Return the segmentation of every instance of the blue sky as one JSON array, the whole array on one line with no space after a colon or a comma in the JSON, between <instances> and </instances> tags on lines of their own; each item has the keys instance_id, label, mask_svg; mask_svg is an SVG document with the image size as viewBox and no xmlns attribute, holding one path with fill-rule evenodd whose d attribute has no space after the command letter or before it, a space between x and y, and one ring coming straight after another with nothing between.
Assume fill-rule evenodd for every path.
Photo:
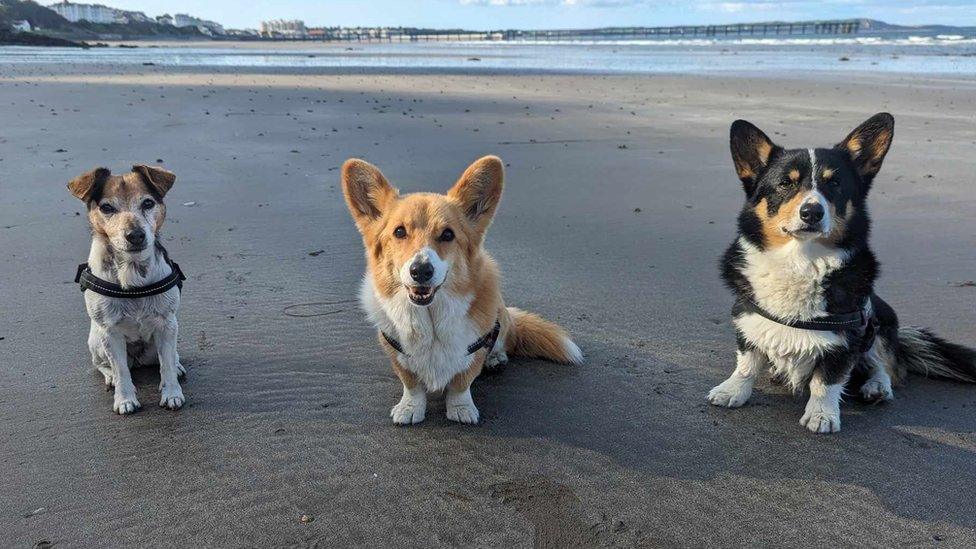
<instances>
[{"instance_id":1,"label":"blue sky","mask_svg":"<svg viewBox=\"0 0 976 549\"><path fill-rule=\"evenodd\" d=\"M183 12L214 20L233 28L255 28L261 20L275 18L302 19L310 26L420 26L444 28L492 29L509 28L574 28L608 26L702 24L772 20L829 19L836 18L868 17L900 24L939 23L961 25L976 25L976 0L736 0L724 1L702 0L679 1L675 0L333 0L329 1L295 0L274 1L212 0L205 2L182 0L99 0L114 7L143 11L150 15Z\"/></svg>"}]
</instances>

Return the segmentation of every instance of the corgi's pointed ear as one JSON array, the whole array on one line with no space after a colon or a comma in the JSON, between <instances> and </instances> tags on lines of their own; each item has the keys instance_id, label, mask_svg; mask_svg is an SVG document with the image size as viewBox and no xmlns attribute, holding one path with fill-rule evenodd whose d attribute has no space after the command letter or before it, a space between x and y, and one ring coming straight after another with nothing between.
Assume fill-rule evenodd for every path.
<instances>
[{"instance_id":1,"label":"corgi's pointed ear","mask_svg":"<svg viewBox=\"0 0 976 549\"><path fill-rule=\"evenodd\" d=\"M132 165L132 171L141 175L145 180L158 194L160 198L164 197L170 189L175 183L176 175L169 171L156 166L142 165Z\"/></svg>"},{"instance_id":2,"label":"corgi's pointed ear","mask_svg":"<svg viewBox=\"0 0 976 549\"><path fill-rule=\"evenodd\" d=\"M730 144L731 152L737 174L743 185L747 195L751 195L757 183L768 164L782 149L773 143L766 134L754 125L744 120L736 120L730 127Z\"/></svg>"},{"instance_id":3,"label":"corgi's pointed ear","mask_svg":"<svg viewBox=\"0 0 976 549\"><path fill-rule=\"evenodd\" d=\"M485 156L476 161L468 167L448 193L448 197L458 202L466 216L475 223L479 231L484 231L490 224L501 198L504 184L504 167L501 159L495 156Z\"/></svg>"},{"instance_id":4,"label":"corgi's pointed ear","mask_svg":"<svg viewBox=\"0 0 976 549\"><path fill-rule=\"evenodd\" d=\"M72 193L72 195L86 203L92 200L96 195L100 193L100 189L106 180L110 177L111 173L109 169L102 167L98 167L71 180L67 185L68 190Z\"/></svg>"},{"instance_id":5,"label":"corgi's pointed ear","mask_svg":"<svg viewBox=\"0 0 976 549\"><path fill-rule=\"evenodd\" d=\"M392 187L378 168L360 159L349 159L343 164L341 172L342 188L347 205L354 220L360 232L365 232L367 227L374 221L380 218L382 214L398 196L398 191Z\"/></svg>"},{"instance_id":6,"label":"corgi's pointed ear","mask_svg":"<svg viewBox=\"0 0 976 549\"><path fill-rule=\"evenodd\" d=\"M870 118L855 129L840 143L836 145L837 149L846 151L865 184L869 186L880 169L884 158L890 147L893 138L894 126L894 117L888 113L878 113Z\"/></svg>"}]
</instances>

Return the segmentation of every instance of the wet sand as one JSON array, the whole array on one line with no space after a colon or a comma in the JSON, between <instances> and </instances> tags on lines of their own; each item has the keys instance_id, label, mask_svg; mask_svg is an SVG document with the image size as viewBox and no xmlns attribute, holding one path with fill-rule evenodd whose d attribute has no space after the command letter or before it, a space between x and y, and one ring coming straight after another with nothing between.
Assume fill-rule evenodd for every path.
<instances>
[{"instance_id":1,"label":"wet sand","mask_svg":"<svg viewBox=\"0 0 976 549\"><path fill-rule=\"evenodd\" d=\"M976 387L913 378L888 405L844 404L842 433L816 437L797 424L805 401L763 379L748 406L732 411L708 406L703 396L734 367L731 298L719 281L715 262L730 240L742 195L727 150L728 124L737 117L752 120L785 146L830 145L875 111L895 113L897 137L872 194L875 250L885 267L878 289L907 323L926 325L953 340L974 345L975 276L976 81L870 75L853 84L827 74L807 79L532 75L264 74L166 69L25 66L0 68L0 464L0 540L12 547L200 546L238 547L429 546L509 547L827 545L962 547L976 544ZM361 243L342 201L337 168L350 155L374 161L403 191L446 190L471 160L491 152L508 162L507 187L486 246L504 268L506 301L557 320L571 331L587 357L581 368L523 360L473 386L484 423L471 428L446 421L441 398L433 399L424 425L396 429L387 417L400 388L354 299L364 264ZM70 178L99 164L124 172L132 163L158 161L179 175L171 194L164 242L188 275L180 317L187 406L177 414L158 408L157 371L135 371L142 412L119 418L89 362L84 301L71 279L90 242L81 206L63 187Z\"/></svg>"}]
</instances>

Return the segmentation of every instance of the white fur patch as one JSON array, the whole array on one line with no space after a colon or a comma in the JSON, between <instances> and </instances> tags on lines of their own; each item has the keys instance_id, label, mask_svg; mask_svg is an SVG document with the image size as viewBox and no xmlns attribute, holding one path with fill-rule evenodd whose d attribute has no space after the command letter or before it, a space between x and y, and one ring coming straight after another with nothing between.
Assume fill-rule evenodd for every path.
<instances>
[{"instance_id":1,"label":"white fur patch","mask_svg":"<svg viewBox=\"0 0 976 549\"><path fill-rule=\"evenodd\" d=\"M470 387L459 393L448 392L445 402L447 419L465 424L474 424L478 423L480 416L479 412L473 401Z\"/></svg>"},{"instance_id":2,"label":"white fur patch","mask_svg":"<svg viewBox=\"0 0 976 549\"><path fill-rule=\"evenodd\" d=\"M746 403L751 395L756 377L760 371L765 366L766 361L762 354L757 351L752 350L743 352L737 352L737 363L736 368L732 375L722 383L711 390L707 398L709 402L715 405L731 408L739 407Z\"/></svg>"},{"instance_id":3,"label":"white fur patch","mask_svg":"<svg viewBox=\"0 0 976 549\"><path fill-rule=\"evenodd\" d=\"M806 427L813 432L822 434L839 432L841 427L840 404L846 379L840 383L826 386L817 375L810 380L810 397L806 406L804 415L800 418L800 424Z\"/></svg>"},{"instance_id":4,"label":"white fur patch","mask_svg":"<svg viewBox=\"0 0 976 549\"><path fill-rule=\"evenodd\" d=\"M425 418L427 400L426 399L426 392L423 387L415 387L411 390L404 386L402 396L400 402L392 408L390 414L394 423L398 425L406 425L417 424L423 422Z\"/></svg>"},{"instance_id":5,"label":"white fur patch","mask_svg":"<svg viewBox=\"0 0 976 549\"><path fill-rule=\"evenodd\" d=\"M399 341L405 353L397 356L401 365L416 375L428 391L434 392L443 389L455 375L467 369L471 364L472 356L468 354L467 347L483 335L467 315L474 295L459 296L447 290L441 290L430 305L423 307L413 305L404 288L398 289L395 295L389 298L379 296L373 287L371 275L367 272L361 287L360 298L368 318L378 329L391 335Z\"/></svg>"},{"instance_id":6,"label":"white fur patch","mask_svg":"<svg viewBox=\"0 0 976 549\"><path fill-rule=\"evenodd\" d=\"M793 241L773 250L762 251L741 238L740 245L745 253L746 264L743 270L752 287L757 305L784 320L810 320L827 315L823 284L824 277L843 265L848 257L848 252L824 246L816 242ZM847 346L847 341L842 333L797 329L772 321L754 313L746 313L734 319L734 323L746 339L769 357L774 373L783 374L794 388L801 386L811 373L819 357L830 349Z\"/></svg>"}]
</instances>

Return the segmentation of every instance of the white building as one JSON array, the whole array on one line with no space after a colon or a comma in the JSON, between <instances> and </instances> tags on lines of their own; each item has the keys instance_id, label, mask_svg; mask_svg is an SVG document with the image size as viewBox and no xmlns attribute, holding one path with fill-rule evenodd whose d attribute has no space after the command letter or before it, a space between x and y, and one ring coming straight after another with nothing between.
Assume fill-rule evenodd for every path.
<instances>
[{"instance_id":1,"label":"white building","mask_svg":"<svg viewBox=\"0 0 976 549\"><path fill-rule=\"evenodd\" d=\"M49 8L71 22L86 21L96 23L113 23L117 22L117 14L118 10L107 6L95 4L81 4L71 3L66 0L65 1L50 5Z\"/></svg>"},{"instance_id":2,"label":"white building","mask_svg":"<svg viewBox=\"0 0 976 549\"><path fill-rule=\"evenodd\" d=\"M72 3L66 0L47 7L71 22L85 21L104 24L113 23L146 22L152 20L143 13L122 10L99 4L88 4Z\"/></svg>"},{"instance_id":3,"label":"white building","mask_svg":"<svg viewBox=\"0 0 976 549\"><path fill-rule=\"evenodd\" d=\"M175 14L172 19L172 24L177 27L195 26L202 32L206 34L216 34L221 35L225 33L223 26L218 23L212 21L200 19L186 14Z\"/></svg>"},{"instance_id":4,"label":"white building","mask_svg":"<svg viewBox=\"0 0 976 549\"><path fill-rule=\"evenodd\" d=\"M12 30L16 32L31 32L32 28L28 20L16 20L12 22Z\"/></svg>"},{"instance_id":5,"label":"white building","mask_svg":"<svg viewBox=\"0 0 976 549\"><path fill-rule=\"evenodd\" d=\"M280 20L274 20L261 22L261 35L266 36L305 37L308 35L304 22L300 20Z\"/></svg>"}]
</instances>

